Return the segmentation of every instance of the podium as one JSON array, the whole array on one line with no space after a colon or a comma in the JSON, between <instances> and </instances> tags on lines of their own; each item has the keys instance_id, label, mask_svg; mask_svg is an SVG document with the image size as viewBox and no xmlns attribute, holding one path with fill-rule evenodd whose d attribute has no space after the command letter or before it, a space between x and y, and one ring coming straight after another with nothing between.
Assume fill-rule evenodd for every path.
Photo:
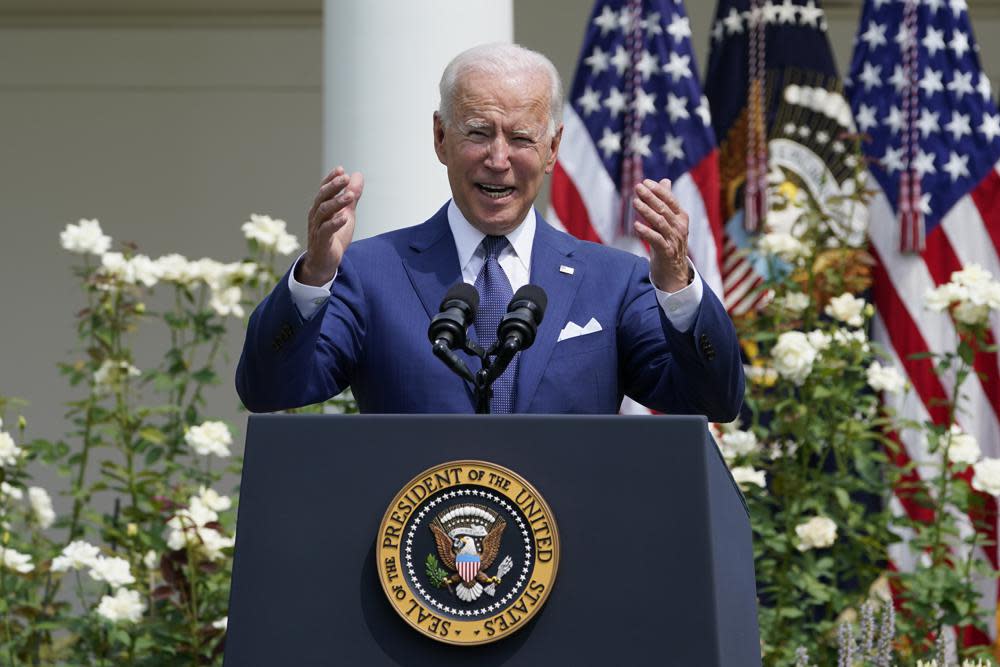
<instances>
[{"instance_id":1,"label":"podium","mask_svg":"<svg viewBox=\"0 0 1000 667\"><path fill-rule=\"evenodd\" d=\"M746 506L701 418L684 416L256 415L249 418L240 500L224 665L435 665L661 665L685 667L739 667L761 665L750 525ZM473 646L451 646L423 636L401 618L384 594L376 568L376 544L381 520L394 496L417 474L443 462L472 459L487 461L517 472L537 489L554 512L561 544L557 575L545 605L522 629L497 642Z\"/></svg>"}]
</instances>

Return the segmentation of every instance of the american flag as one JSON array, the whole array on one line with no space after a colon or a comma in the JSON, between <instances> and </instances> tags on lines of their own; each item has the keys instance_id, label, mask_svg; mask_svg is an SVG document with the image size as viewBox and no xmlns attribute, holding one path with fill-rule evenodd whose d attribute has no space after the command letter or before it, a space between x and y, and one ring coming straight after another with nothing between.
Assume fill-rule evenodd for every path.
<instances>
[{"instance_id":1,"label":"american flag","mask_svg":"<svg viewBox=\"0 0 1000 667\"><path fill-rule=\"evenodd\" d=\"M648 253L642 242L631 233L630 217L633 186L643 178L672 180L673 190L690 217L689 255L708 287L721 296L719 261L721 245L721 224L718 209L718 155L707 101L702 93L692 47L690 24L680 0L598 0L588 23L580 58L564 111L564 132L551 187L549 219L579 238L612 245L644 256Z\"/></svg>"},{"instance_id":2,"label":"american flag","mask_svg":"<svg viewBox=\"0 0 1000 667\"><path fill-rule=\"evenodd\" d=\"M981 69L965 0L934 0L912 1L867 0L864 6L852 60L848 93L859 129L872 137L862 148L873 163L870 169L876 194L871 207L870 242L877 263L872 291L877 311L872 334L888 348L898 369L905 374L915 390L906 397L885 399L905 418L942 423L948 418L941 403L953 390L953 379L935 375L930 359L914 360L912 355L930 350L941 352L955 349L957 335L948 317L922 310L925 291L948 281L952 272L974 262L1000 276L1000 173L1000 116L992 99L989 82ZM985 456L1000 457L1000 374L995 354L979 354L976 365L981 377L972 374L961 388L968 401L956 418L962 429L976 436ZM930 460L926 443L913 431L902 432L902 462ZM922 239L900 220L899 211L912 204L914 221L922 223L924 247L920 252L903 252L900 248L917 247ZM985 578L979 585L982 606L993 612L997 607L997 581ZM980 530L988 540L996 540L996 503L985 497L988 525ZM903 544L891 554L896 567L912 568L916 556ZM996 637L995 623L990 622L990 639L972 629L965 629L964 643L985 643ZM897 494L893 509L917 518L918 509ZM997 567L996 544L981 548L977 555ZM962 517L965 532L975 529L968 517ZM991 327L1000 331L1000 319L994 314ZM906 173L915 187L906 189Z\"/></svg>"}]
</instances>

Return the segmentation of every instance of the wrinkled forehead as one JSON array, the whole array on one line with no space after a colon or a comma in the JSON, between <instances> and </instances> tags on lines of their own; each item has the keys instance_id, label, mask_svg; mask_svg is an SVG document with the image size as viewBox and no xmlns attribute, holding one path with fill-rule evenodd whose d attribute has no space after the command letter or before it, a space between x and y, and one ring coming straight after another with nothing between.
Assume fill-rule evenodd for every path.
<instances>
[{"instance_id":1,"label":"wrinkled forehead","mask_svg":"<svg viewBox=\"0 0 1000 667\"><path fill-rule=\"evenodd\" d=\"M465 71L458 78L453 100L456 120L462 122L478 115L497 113L518 118L524 122L534 122L547 123L550 112L548 81L543 73L532 71L520 71L499 75L495 75L474 71Z\"/></svg>"}]
</instances>

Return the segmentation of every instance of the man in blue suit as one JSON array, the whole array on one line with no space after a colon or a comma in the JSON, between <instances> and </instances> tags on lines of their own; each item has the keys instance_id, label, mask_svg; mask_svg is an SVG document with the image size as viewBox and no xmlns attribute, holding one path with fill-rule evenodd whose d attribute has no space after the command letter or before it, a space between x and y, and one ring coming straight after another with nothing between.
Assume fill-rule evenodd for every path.
<instances>
[{"instance_id":1,"label":"man in blue suit","mask_svg":"<svg viewBox=\"0 0 1000 667\"><path fill-rule=\"evenodd\" d=\"M251 411L274 411L326 400L350 386L362 412L403 413L474 413L473 392L432 354L426 331L449 287L459 281L508 294L530 282L545 290L549 304L533 346L519 354L501 378L509 389L491 405L494 412L567 413L616 413L625 394L661 413L706 414L711 421L730 421L739 413L745 383L735 332L727 313L687 259L688 218L671 191L669 181L644 181L634 191L635 233L650 246L650 260L571 237L549 226L532 207L545 175L553 170L561 137L561 86L554 65L540 54L512 45L488 45L464 51L448 65L441 80L441 104L433 120L435 151L447 170L453 198L425 223L351 243L364 178L337 168L324 179L309 215L307 250L251 316L236 379L239 396ZM495 339L495 325L482 327L490 313L480 312L469 334L480 341ZM475 372L479 360L466 356L465 361Z\"/></svg>"}]
</instances>

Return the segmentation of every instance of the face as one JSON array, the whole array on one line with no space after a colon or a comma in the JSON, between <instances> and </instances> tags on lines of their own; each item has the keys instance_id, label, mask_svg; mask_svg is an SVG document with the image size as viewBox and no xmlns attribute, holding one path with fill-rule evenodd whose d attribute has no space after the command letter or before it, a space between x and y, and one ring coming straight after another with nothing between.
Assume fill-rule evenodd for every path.
<instances>
[{"instance_id":1,"label":"face","mask_svg":"<svg viewBox=\"0 0 1000 667\"><path fill-rule=\"evenodd\" d=\"M562 130L562 125L549 137L549 83L544 73L519 73L501 77L472 72L460 77L454 93L451 123L446 127L438 113L434 117L435 148L440 161L446 166L454 201L468 221L485 234L500 235L508 233L521 223L535 200L545 175L554 168Z\"/></svg>"}]
</instances>

